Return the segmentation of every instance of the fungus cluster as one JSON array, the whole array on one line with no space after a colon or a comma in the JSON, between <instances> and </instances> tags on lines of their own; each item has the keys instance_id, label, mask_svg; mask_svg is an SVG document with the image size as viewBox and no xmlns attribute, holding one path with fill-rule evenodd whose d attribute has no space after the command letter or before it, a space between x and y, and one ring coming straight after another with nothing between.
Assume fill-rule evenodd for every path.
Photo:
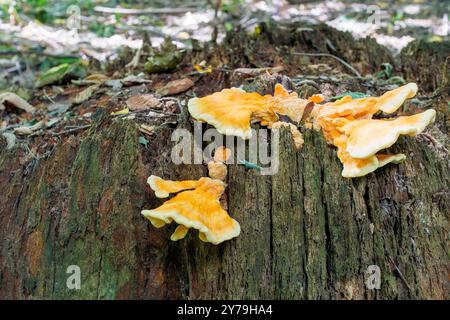
<instances>
[{"instance_id":1,"label":"fungus cluster","mask_svg":"<svg viewBox=\"0 0 450 320\"><path fill-rule=\"evenodd\" d=\"M154 227L160 228L175 221L178 225L170 239L176 241L184 238L191 227L199 231L199 237L202 241L217 244L230 239L236 237L240 234L240 226L238 222L229 216L227 212L222 208L219 200L225 189L225 183L220 180L203 177L198 180L175 181L165 180L152 174L148 179L148 183L153 190L158 198L164 198L168 197L170 193L177 193L174 197L163 203L160 207L150 210L143 210L142 213L151 222Z\"/></svg>"},{"instance_id":2,"label":"fungus cluster","mask_svg":"<svg viewBox=\"0 0 450 320\"><path fill-rule=\"evenodd\" d=\"M389 163L398 163L406 158L404 154L377 154L380 150L385 149L393 145L402 134L413 136L423 131L428 124L434 121L436 112L431 109L415 115L381 120L371 118L376 112L393 113L402 105L405 100L414 96L417 91L417 84L411 83L386 93L379 97L371 97L356 99L346 96L335 102L315 106L312 113L314 127L321 128L327 142L337 147L337 155L343 165L342 176L350 178L363 176Z\"/></svg>"},{"instance_id":3,"label":"fungus cluster","mask_svg":"<svg viewBox=\"0 0 450 320\"><path fill-rule=\"evenodd\" d=\"M287 126L290 130L297 148L301 147L303 140L297 126L303 116L305 109L314 106L310 117L313 122L304 124L322 130L327 142L337 147L337 155L343 165L342 176L351 178L363 176L389 163L398 163L405 159L405 154L376 154L381 150L392 146L401 134L413 136L421 132L430 123L434 121L436 111L430 110L411 116L400 117L396 119L378 120L372 118L374 114L380 111L389 114L394 112L402 105L405 100L413 97L417 92L417 85L413 82L388 92L379 97L371 97L354 99L350 96L346 96L334 102L320 104L324 99L322 95L315 95L306 100L298 97L297 92L289 93L280 83L275 86L274 95L260 95L256 93L249 93L236 88L226 89L202 98L194 98L189 101L188 106L191 114L195 119L206 122L212 125L221 133L227 135L234 135L246 139L250 137L250 121L256 121L263 125L274 129ZM289 117L292 123L279 121L279 114Z\"/></svg>"},{"instance_id":4,"label":"fungus cluster","mask_svg":"<svg viewBox=\"0 0 450 320\"><path fill-rule=\"evenodd\" d=\"M417 92L417 84L411 83L376 97L369 97L357 99L347 96L334 102L320 104L324 99L322 95L315 95L306 100L299 98L296 93L290 93L279 84L276 85L274 95L261 95L257 93L249 93L236 88L226 89L205 97L191 99L188 104L189 111L195 119L212 124L221 134L238 136L247 140L251 134L250 123L254 121L273 129L284 127L290 128L296 147L300 148L304 141L297 126L304 117L305 108L313 108L304 126L321 130L327 142L337 147L337 155L343 166L342 176L351 178L363 176L389 163L399 163L406 158L404 154L377 153L393 145L401 135L414 136L423 131L428 124L434 121L436 112L432 109L410 116L402 116L392 119L371 119L376 113L381 112L389 114L395 112L405 100L413 97ZM198 229L201 240L217 244L238 236L240 232L239 223L230 217L220 201L226 186L227 169L225 162L230 156L230 150L220 147L215 152L214 159L208 162L209 177L204 177L197 180L173 181L162 179L153 175L148 178L148 182L158 198L166 198L172 193L178 194L154 210L143 210L142 214L149 219L154 226L159 228L173 221L180 224L170 238L175 241L184 238L190 228ZM279 115L287 116L292 122L279 121Z\"/></svg>"},{"instance_id":5,"label":"fungus cluster","mask_svg":"<svg viewBox=\"0 0 450 320\"><path fill-rule=\"evenodd\" d=\"M167 198L172 193L177 193L177 195L165 202L158 208L151 210L143 210L142 213L155 227L160 228L174 221L179 224L170 238L170 240L176 241L184 238L191 227L199 231L199 237L202 241L217 244L238 236L240 232L240 226L238 222L230 217L227 212L222 206L220 201L226 187L225 182L227 174L227 169L224 163L231 155L231 151L223 147L218 147L215 151L214 160L208 163L209 174L210 178L204 176L198 180L191 180L177 181L165 180L159 177L152 175L148 178L147 182L158 198Z\"/></svg>"}]
</instances>

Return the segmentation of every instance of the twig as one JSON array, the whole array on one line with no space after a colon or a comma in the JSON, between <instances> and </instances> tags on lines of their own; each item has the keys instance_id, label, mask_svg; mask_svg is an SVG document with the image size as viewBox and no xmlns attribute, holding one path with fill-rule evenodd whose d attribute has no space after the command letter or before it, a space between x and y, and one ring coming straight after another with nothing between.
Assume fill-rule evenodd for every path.
<instances>
[{"instance_id":1,"label":"twig","mask_svg":"<svg viewBox=\"0 0 450 320\"><path fill-rule=\"evenodd\" d=\"M311 80L318 82L324 82L336 84L345 84L352 85L356 84L352 81L359 81L361 86L368 87L378 89L388 87L392 85L380 84L376 83L372 80L365 78L361 78L349 76L345 78L351 81L347 81L344 79L338 78L334 76L313 76L299 75L290 79L297 85L298 81L303 81L304 79Z\"/></svg>"},{"instance_id":2,"label":"twig","mask_svg":"<svg viewBox=\"0 0 450 320\"><path fill-rule=\"evenodd\" d=\"M361 74L354 68L349 64L342 59L334 55L326 53L301 53L297 52L292 54L297 55L308 56L327 57L331 57L335 59L351 70L357 77L358 78L362 78Z\"/></svg>"},{"instance_id":3,"label":"twig","mask_svg":"<svg viewBox=\"0 0 450 320\"><path fill-rule=\"evenodd\" d=\"M306 80L302 80L295 84L298 86L306 85L310 85L314 87L319 90L320 90L320 86L313 80L305 79Z\"/></svg>"},{"instance_id":4,"label":"twig","mask_svg":"<svg viewBox=\"0 0 450 320\"><path fill-rule=\"evenodd\" d=\"M152 8L138 9L118 8L114 8L99 6L94 7L95 12L110 14L136 15L147 14L168 14L185 13L196 9L192 7L172 8Z\"/></svg>"},{"instance_id":5,"label":"twig","mask_svg":"<svg viewBox=\"0 0 450 320\"><path fill-rule=\"evenodd\" d=\"M39 159L39 155L38 157L29 147L28 144L25 144L25 146L27 150L33 157L33 158L38 159Z\"/></svg>"},{"instance_id":6,"label":"twig","mask_svg":"<svg viewBox=\"0 0 450 320\"><path fill-rule=\"evenodd\" d=\"M44 87L43 91L45 99L46 98L53 104L55 104L55 102L47 93Z\"/></svg>"},{"instance_id":7,"label":"twig","mask_svg":"<svg viewBox=\"0 0 450 320\"><path fill-rule=\"evenodd\" d=\"M85 126L81 126L66 130L61 131L56 133L52 133L53 136L57 136L69 133L75 132L81 130L86 129L92 126L90 125L83 125Z\"/></svg>"},{"instance_id":8,"label":"twig","mask_svg":"<svg viewBox=\"0 0 450 320\"><path fill-rule=\"evenodd\" d=\"M411 288L403 274L391 256L388 256L389 259L391 263L395 269L395 270L400 278L408 289L413 296L414 294L414 292L412 288Z\"/></svg>"}]
</instances>

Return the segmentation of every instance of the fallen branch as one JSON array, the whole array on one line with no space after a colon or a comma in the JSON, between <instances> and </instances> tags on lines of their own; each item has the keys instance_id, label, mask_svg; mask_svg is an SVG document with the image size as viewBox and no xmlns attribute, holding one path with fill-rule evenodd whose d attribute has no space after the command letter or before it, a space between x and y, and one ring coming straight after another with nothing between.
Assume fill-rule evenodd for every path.
<instances>
[{"instance_id":1,"label":"fallen branch","mask_svg":"<svg viewBox=\"0 0 450 320\"><path fill-rule=\"evenodd\" d=\"M56 133L52 133L53 136L57 136L61 135L75 132L81 130L86 129L91 127L91 125L84 125L82 126L74 127L74 128L66 130L61 131Z\"/></svg>"},{"instance_id":2,"label":"fallen branch","mask_svg":"<svg viewBox=\"0 0 450 320\"><path fill-rule=\"evenodd\" d=\"M138 9L118 8L114 8L99 6L94 7L95 12L110 14L136 15L147 14L168 14L185 13L191 11L196 9L192 7L172 8L152 8Z\"/></svg>"},{"instance_id":3,"label":"fallen branch","mask_svg":"<svg viewBox=\"0 0 450 320\"><path fill-rule=\"evenodd\" d=\"M362 78L361 74L353 67L342 59L334 55L326 53L299 53L297 52L292 54L296 55L307 56L327 57L331 57L335 59L348 68L359 78Z\"/></svg>"}]
</instances>

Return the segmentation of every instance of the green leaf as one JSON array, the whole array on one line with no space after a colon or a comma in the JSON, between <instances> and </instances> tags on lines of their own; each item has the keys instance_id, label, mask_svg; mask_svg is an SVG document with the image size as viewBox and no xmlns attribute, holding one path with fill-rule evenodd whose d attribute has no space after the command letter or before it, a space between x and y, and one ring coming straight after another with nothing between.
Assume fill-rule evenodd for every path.
<instances>
[{"instance_id":1,"label":"green leaf","mask_svg":"<svg viewBox=\"0 0 450 320\"><path fill-rule=\"evenodd\" d=\"M243 165L248 169L253 169L259 171L263 170L261 169L263 168L254 163L244 160L240 159L242 160L239 160L239 163Z\"/></svg>"},{"instance_id":2,"label":"green leaf","mask_svg":"<svg viewBox=\"0 0 450 320\"><path fill-rule=\"evenodd\" d=\"M49 69L42 74L40 76L37 80L36 85L37 88L56 83L61 81L66 78L70 75L73 78L78 78L86 76L87 73L86 68L81 61L72 64L64 63Z\"/></svg>"},{"instance_id":3,"label":"green leaf","mask_svg":"<svg viewBox=\"0 0 450 320\"><path fill-rule=\"evenodd\" d=\"M65 63L52 68L51 68L42 74L38 79L36 85L37 88L42 87L47 85L52 84L62 79L67 73L70 67L70 65L66 63Z\"/></svg>"},{"instance_id":4,"label":"green leaf","mask_svg":"<svg viewBox=\"0 0 450 320\"><path fill-rule=\"evenodd\" d=\"M141 136L139 138L139 143L145 146L146 149L147 147L149 142L145 137Z\"/></svg>"},{"instance_id":5,"label":"green leaf","mask_svg":"<svg viewBox=\"0 0 450 320\"><path fill-rule=\"evenodd\" d=\"M376 79L384 79L382 78L390 79L388 78L392 77L393 71L393 66L389 63L385 63L381 64L381 69L383 69L375 74Z\"/></svg>"},{"instance_id":6,"label":"green leaf","mask_svg":"<svg viewBox=\"0 0 450 320\"><path fill-rule=\"evenodd\" d=\"M371 96L370 95L360 92L344 92L344 93L337 95L329 99L332 101L338 100L341 99L346 96L350 96L353 99L358 99L363 98Z\"/></svg>"}]
</instances>

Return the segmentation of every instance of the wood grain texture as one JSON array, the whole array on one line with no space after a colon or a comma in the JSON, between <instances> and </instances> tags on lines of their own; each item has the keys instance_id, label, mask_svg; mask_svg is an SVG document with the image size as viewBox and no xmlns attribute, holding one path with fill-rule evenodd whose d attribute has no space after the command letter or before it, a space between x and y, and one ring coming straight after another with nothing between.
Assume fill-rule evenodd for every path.
<instances>
[{"instance_id":1,"label":"wood grain texture","mask_svg":"<svg viewBox=\"0 0 450 320\"><path fill-rule=\"evenodd\" d=\"M334 149L326 144L320 133L309 130L304 131L305 143L301 151L294 148L289 132L283 129L280 142L280 169L274 176L264 176L241 165L230 165L227 190L229 213L241 223L242 232L239 237L216 246L201 242L196 234L190 233L184 241L172 242L168 239L175 226L155 229L140 214L141 209L155 207L161 203L144 183L148 174L155 174L169 178L196 178L206 174L205 166L184 165L176 166L170 162L171 129L162 129L145 150L138 142L138 131L135 124L128 121L115 120L92 128L81 142L71 139L58 146L50 157L25 167L18 164L14 151L0 153L1 208L0 213L0 298L162 299L242 298L333 299L448 298L448 272L449 164L436 153L432 146L415 138L405 138L394 148L408 152L408 159L400 165L389 165L365 177L351 180L340 177L341 167ZM66 285L66 267L73 264L80 265L82 272L82 290L67 290ZM365 287L365 269L372 264L379 265L382 273L381 289L373 291ZM396 272L393 263L402 271L403 279Z\"/></svg>"}]
</instances>

